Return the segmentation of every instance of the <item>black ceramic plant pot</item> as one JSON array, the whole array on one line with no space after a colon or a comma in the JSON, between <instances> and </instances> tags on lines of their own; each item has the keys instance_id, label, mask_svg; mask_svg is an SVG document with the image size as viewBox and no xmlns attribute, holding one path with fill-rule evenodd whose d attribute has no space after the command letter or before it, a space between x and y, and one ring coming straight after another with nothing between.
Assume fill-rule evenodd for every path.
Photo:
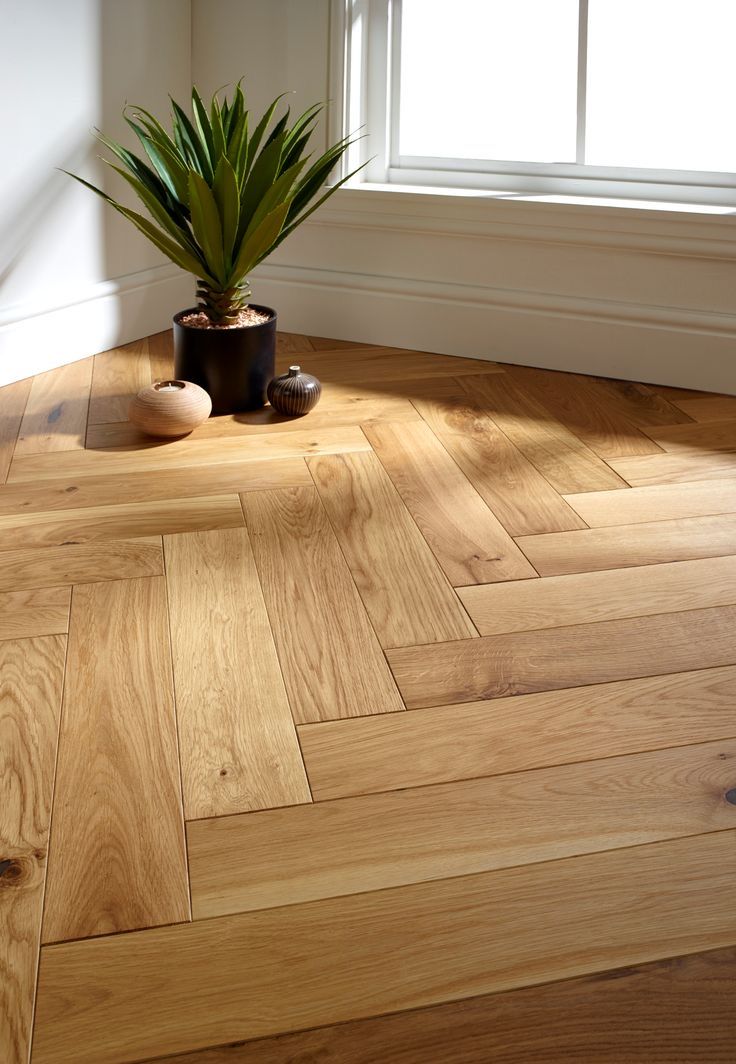
<instances>
[{"instance_id":1,"label":"black ceramic plant pot","mask_svg":"<svg viewBox=\"0 0 736 1064\"><path fill-rule=\"evenodd\" d=\"M260 324L238 328L206 329L183 325L180 319L190 313L197 313L197 307L181 311L173 317L175 373L177 379L193 382L206 390L212 399L212 414L232 413L262 407L266 401L267 387L275 372L275 356L277 315L273 309L255 304L249 304L255 310L270 315L269 320Z\"/></svg>"}]
</instances>

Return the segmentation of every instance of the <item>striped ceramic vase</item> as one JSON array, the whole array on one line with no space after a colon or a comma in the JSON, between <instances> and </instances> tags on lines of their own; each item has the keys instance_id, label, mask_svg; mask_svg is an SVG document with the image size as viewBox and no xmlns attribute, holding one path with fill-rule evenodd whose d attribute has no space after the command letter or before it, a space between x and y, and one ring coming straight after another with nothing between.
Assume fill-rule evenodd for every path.
<instances>
[{"instance_id":1,"label":"striped ceramic vase","mask_svg":"<svg viewBox=\"0 0 736 1064\"><path fill-rule=\"evenodd\" d=\"M310 411L317 403L321 395L321 385L318 379L312 375L301 372L300 365L289 366L288 373L271 380L267 390L268 399L271 405L278 413L288 416L301 416Z\"/></svg>"}]
</instances>

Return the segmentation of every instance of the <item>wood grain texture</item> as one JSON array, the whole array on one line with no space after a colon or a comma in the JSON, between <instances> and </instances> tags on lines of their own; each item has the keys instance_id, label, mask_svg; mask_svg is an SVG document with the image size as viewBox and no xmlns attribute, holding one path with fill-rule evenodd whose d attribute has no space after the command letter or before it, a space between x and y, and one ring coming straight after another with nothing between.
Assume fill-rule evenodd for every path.
<instances>
[{"instance_id":1,"label":"wood grain texture","mask_svg":"<svg viewBox=\"0 0 736 1064\"><path fill-rule=\"evenodd\" d=\"M14 550L0 553L0 592L53 586L160 575L163 571L163 559L160 536L39 549Z\"/></svg>"},{"instance_id":2,"label":"wood grain texture","mask_svg":"<svg viewBox=\"0 0 736 1064\"><path fill-rule=\"evenodd\" d=\"M708 558L736 553L736 514L722 514L674 521L657 521L636 523L632 525L594 528L553 536L520 537L517 542L541 576L557 575L631 566L642 566L671 561Z\"/></svg>"},{"instance_id":3,"label":"wood grain texture","mask_svg":"<svg viewBox=\"0 0 736 1064\"><path fill-rule=\"evenodd\" d=\"M525 1064L539 1060L555 1064L731 1064L736 1033L736 1012L731 1005L736 983L736 949L731 947L582 977L395 1014L199 1051L191 1054L156 1059L160 1064L353 1064L426 1064L430 1061L452 1064Z\"/></svg>"},{"instance_id":4,"label":"wood grain texture","mask_svg":"<svg viewBox=\"0 0 736 1064\"><path fill-rule=\"evenodd\" d=\"M167 442L154 441L131 448L108 449L22 457L12 463L9 481L14 483L47 480L51 477L69 478L106 475L110 477L153 470L169 470L225 463L296 458L315 454L370 450L370 446L358 426L349 426L310 432L305 425L305 430L228 439L198 440L185 439Z\"/></svg>"},{"instance_id":5,"label":"wood grain texture","mask_svg":"<svg viewBox=\"0 0 736 1064\"><path fill-rule=\"evenodd\" d=\"M690 420L687 415L674 405L653 386L631 381L594 377L593 382L598 392L604 399L609 408L617 410L636 426L646 431L647 435L650 428L686 423Z\"/></svg>"},{"instance_id":6,"label":"wood grain texture","mask_svg":"<svg viewBox=\"0 0 736 1064\"><path fill-rule=\"evenodd\" d=\"M727 420L688 424L650 430L651 436L666 453L677 453L727 451L736 451L736 420Z\"/></svg>"},{"instance_id":7,"label":"wood grain texture","mask_svg":"<svg viewBox=\"0 0 736 1064\"><path fill-rule=\"evenodd\" d=\"M517 386L507 373L480 377L468 376L459 379L463 389L478 408L492 420L558 492L594 491L626 487L625 482L590 448L547 411L545 407L521 387Z\"/></svg>"},{"instance_id":8,"label":"wood grain texture","mask_svg":"<svg viewBox=\"0 0 736 1064\"><path fill-rule=\"evenodd\" d=\"M63 713L59 750L43 936L46 942L97 935L189 919L189 902L164 578L153 578L80 585L73 591Z\"/></svg>"},{"instance_id":9,"label":"wood grain texture","mask_svg":"<svg viewBox=\"0 0 736 1064\"><path fill-rule=\"evenodd\" d=\"M731 666L482 701L429 708L403 714L319 723L300 727L299 737L315 801L347 796L539 768L729 737L733 732L733 706L736 702L736 667Z\"/></svg>"},{"instance_id":10,"label":"wood grain texture","mask_svg":"<svg viewBox=\"0 0 736 1064\"><path fill-rule=\"evenodd\" d=\"M736 807L722 797L736 781L736 739L537 770L355 797L293 809L207 820L187 825L193 916L198 919L267 908L534 863L736 827Z\"/></svg>"},{"instance_id":11,"label":"wood grain texture","mask_svg":"<svg viewBox=\"0 0 736 1064\"><path fill-rule=\"evenodd\" d=\"M465 374L502 373L506 368L493 362L405 350L400 348L371 346L351 349L347 357L344 349L317 351L304 360L303 369L318 377L324 385L331 383L364 383L369 380L374 387L378 382L403 381L437 377L454 377ZM292 352L277 353L276 366L277 373L283 373L294 360Z\"/></svg>"},{"instance_id":12,"label":"wood grain texture","mask_svg":"<svg viewBox=\"0 0 736 1064\"><path fill-rule=\"evenodd\" d=\"M90 397L88 423L92 425L102 423L128 420L128 405L138 391L151 382L151 370L148 339L144 338L94 356L94 362Z\"/></svg>"},{"instance_id":13,"label":"wood grain texture","mask_svg":"<svg viewBox=\"0 0 736 1064\"><path fill-rule=\"evenodd\" d=\"M0 396L2 405L0 411L0 484L5 483L10 467L27 400L32 386L32 377L27 379L9 384L0 389Z\"/></svg>"},{"instance_id":14,"label":"wood grain texture","mask_svg":"<svg viewBox=\"0 0 736 1064\"><path fill-rule=\"evenodd\" d=\"M164 539L185 813L186 819L227 814L312 801L248 537L245 528L168 536Z\"/></svg>"},{"instance_id":15,"label":"wood grain texture","mask_svg":"<svg viewBox=\"0 0 736 1064\"><path fill-rule=\"evenodd\" d=\"M408 709L563 688L726 665L736 663L736 641L734 637L736 607L730 606L677 613L502 635L422 647L403 648L389 651L387 657Z\"/></svg>"},{"instance_id":16,"label":"wood grain texture","mask_svg":"<svg viewBox=\"0 0 736 1064\"><path fill-rule=\"evenodd\" d=\"M475 631L453 590L376 456L372 454L324 456L309 460L308 465L353 577L382 647L392 647L437 642L476 636Z\"/></svg>"},{"instance_id":17,"label":"wood grain texture","mask_svg":"<svg viewBox=\"0 0 736 1064\"><path fill-rule=\"evenodd\" d=\"M713 451L704 453L700 452L672 454L662 452L657 455L610 459L610 464L632 487L706 480L717 480L736 476L736 451L730 452Z\"/></svg>"},{"instance_id":18,"label":"wood grain texture","mask_svg":"<svg viewBox=\"0 0 736 1064\"><path fill-rule=\"evenodd\" d=\"M634 488L624 492L617 491L585 493L566 496L566 500L586 522L590 527L620 525L659 520L670 520L736 512L736 479L695 481L679 484L665 484Z\"/></svg>"},{"instance_id":19,"label":"wood grain texture","mask_svg":"<svg viewBox=\"0 0 736 1064\"><path fill-rule=\"evenodd\" d=\"M67 633L68 629L69 610L71 590L68 586L0 593L0 640Z\"/></svg>"},{"instance_id":20,"label":"wood grain texture","mask_svg":"<svg viewBox=\"0 0 736 1064\"><path fill-rule=\"evenodd\" d=\"M0 552L28 547L53 547L94 542L98 540L157 535L181 531L233 527L244 524L237 494L116 504L29 514L0 516Z\"/></svg>"},{"instance_id":21,"label":"wood grain texture","mask_svg":"<svg viewBox=\"0 0 736 1064\"><path fill-rule=\"evenodd\" d=\"M267 492L255 492L240 496L294 718L297 723L402 710L403 706L374 633L315 489L298 488Z\"/></svg>"},{"instance_id":22,"label":"wood grain texture","mask_svg":"<svg viewBox=\"0 0 736 1064\"><path fill-rule=\"evenodd\" d=\"M63 680L66 639L58 634L39 638L0 643L0 1059L6 1064L27 1064L29 1057L41 924L55 760Z\"/></svg>"},{"instance_id":23,"label":"wood grain texture","mask_svg":"<svg viewBox=\"0 0 736 1064\"><path fill-rule=\"evenodd\" d=\"M34 376L14 453L15 456L52 451L84 449L93 361L91 357Z\"/></svg>"},{"instance_id":24,"label":"wood grain texture","mask_svg":"<svg viewBox=\"0 0 736 1064\"><path fill-rule=\"evenodd\" d=\"M420 422L412 424L385 424L368 426L363 430L451 584L456 585L523 579L537 576L536 572L426 424Z\"/></svg>"},{"instance_id":25,"label":"wood grain texture","mask_svg":"<svg viewBox=\"0 0 736 1064\"><path fill-rule=\"evenodd\" d=\"M173 330L170 328L161 332L148 336L148 346L150 373L150 383L161 380L173 379L175 375L174 368L173 337Z\"/></svg>"},{"instance_id":26,"label":"wood grain texture","mask_svg":"<svg viewBox=\"0 0 736 1064\"><path fill-rule=\"evenodd\" d=\"M35 1064L121 1064L152 1056L327 1024L570 977L730 945L736 935L732 888L736 867L734 833L725 831L668 842L246 914L48 948L42 954L34 1046Z\"/></svg>"},{"instance_id":27,"label":"wood grain texture","mask_svg":"<svg viewBox=\"0 0 736 1064\"><path fill-rule=\"evenodd\" d=\"M518 535L567 530L585 527L581 520L548 482L489 418L481 415L468 399L457 390L454 397L447 395L444 389L439 394L425 383L424 394L413 400L418 409L455 461L501 523L511 535Z\"/></svg>"},{"instance_id":28,"label":"wood grain texture","mask_svg":"<svg viewBox=\"0 0 736 1064\"><path fill-rule=\"evenodd\" d=\"M691 418L698 422L718 421L736 418L736 397L725 395L710 395L706 393L702 393L696 397L674 399L673 403Z\"/></svg>"},{"instance_id":29,"label":"wood grain texture","mask_svg":"<svg viewBox=\"0 0 736 1064\"><path fill-rule=\"evenodd\" d=\"M313 346L309 337L305 335L278 331L276 339L276 349L279 354L305 353L314 351Z\"/></svg>"},{"instance_id":30,"label":"wood grain texture","mask_svg":"<svg viewBox=\"0 0 736 1064\"><path fill-rule=\"evenodd\" d=\"M552 576L517 586L489 585L459 589L458 594L481 635L523 631L704 608L736 603L736 557L731 556L562 576Z\"/></svg>"}]
</instances>

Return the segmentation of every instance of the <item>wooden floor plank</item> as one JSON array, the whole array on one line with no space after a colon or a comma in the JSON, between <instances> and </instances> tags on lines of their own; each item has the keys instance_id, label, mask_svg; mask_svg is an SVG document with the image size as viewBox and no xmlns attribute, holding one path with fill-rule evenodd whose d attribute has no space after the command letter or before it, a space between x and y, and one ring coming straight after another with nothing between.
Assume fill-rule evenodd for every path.
<instances>
[{"instance_id":1,"label":"wooden floor plank","mask_svg":"<svg viewBox=\"0 0 736 1064\"><path fill-rule=\"evenodd\" d=\"M72 584L160 575L163 571L163 558L160 537L143 537L136 539L42 548L7 551L0 553L0 592L13 591Z\"/></svg>"},{"instance_id":2,"label":"wooden floor plank","mask_svg":"<svg viewBox=\"0 0 736 1064\"><path fill-rule=\"evenodd\" d=\"M61 701L66 641L64 636L54 635L0 643L0 1059L6 1064L28 1064L37 971L54 772Z\"/></svg>"},{"instance_id":3,"label":"wooden floor plank","mask_svg":"<svg viewBox=\"0 0 736 1064\"><path fill-rule=\"evenodd\" d=\"M548 482L489 418L480 414L467 397L458 390L450 397L444 388L439 394L425 383L424 394L414 400L418 410L439 438L447 450L501 523L511 535L518 535L567 530L584 527L581 520Z\"/></svg>"},{"instance_id":4,"label":"wooden floor plank","mask_svg":"<svg viewBox=\"0 0 736 1064\"><path fill-rule=\"evenodd\" d=\"M309 355L308 364L305 357L303 369L316 375L324 383L364 383L369 381L375 386L380 382L395 382L436 377L453 377L465 374L503 373L505 367L489 361L412 351L400 348L367 346L351 349L347 355L344 349L317 351ZM277 354L277 373L285 372L294 359L291 353Z\"/></svg>"},{"instance_id":5,"label":"wooden floor plank","mask_svg":"<svg viewBox=\"0 0 736 1064\"><path fill-rule=\"evenodd\" d=\"M329 338L310 336L308 338L313 350L318 351L323 351L328 350L332 351L339 350L348 350L359 349L366 345L355 341L341 340Z\"/></svg>"},{"instance_id":6,"label":"wooden floor plank","mask_svg":"<svg viewBox=\"0 0 736 1064\"><path fill-rule=\"evenodd\" d=\"M388 651L388 660L408 709L585 685L736 663L736 606L715 608L504 635Z\"/></svg>"},{"instance_id":7,"label":"wooden floor plank","mask_svg":"<svg viewBox=\"0 0 736 1064\"><path fill-rule=\"evenodd\" d=\"M276 339L276 347L279 354L311 353L314 349L309 337L301 334L289 333L278 331Z\"/></svg>"},{"instance_id":8,"label":"wooden floor plank","mask_svg":"<svg viewBox=\"0 0 736 1064\"><path fill-rule=\"evenodd\" d=\"M403 706L346 564L315 489L299 488L265 492L254 492L241 496L247 525L293 713L296 723L403 710Z\"/></svg>"},{"instance_id":9,"label":"wooden floor plank","mask_svg":"<svg viewBox=\"0 0 736 1064\"><path fill-rule=\"evenodd\" d=\"M164 540L185 815L187 819L228 814L312 801L247 533L244 528L167 536Z\"/></svg>"},{"instance_id":10,"label":"wooden floor plank","mask_svg":"<svg viewBox=\"0 0 736 1064\"><path fill-rule=\"evenodd\" d=\"M384 424L367 427L363 430L451 584L455 586L536 577L536 572L426 424L419 422L410 424Z\"/></svg>"},{"instance_id":11,"label":"wooden floor plank","mask_svg":"<svg viewBox=\"0 0 736 1064\"><path fill-rule=\"evenodd\" d=\"M651 436L665 452L677 454L682 453L699 452L736 451L736 419L700 423L694 423L650 430Z\"/></svg>"},{"instance_id":12,"label":"wooden floor plank","mask_svg":"<svg viewBox=\"0 0 736 1064\"><path fill-rule=\"evenodd\" d=\"M152 335L148 337L150 376L150 383L175 378L173 343L173 331L171 328Z\"/></svg>"},{"instance_id":13,"label":"wooden floor plank","mask_svg":"<svg viewBox=\"0 0 736 1064\"><path fill-rule=\"evenodd\" d=\"M593 382L598 393L603 396L609 408L615 409L648 435L650 428L686 423L690 420L687 415L657 391L656 387L632 381L618 380L601 377L593 377Z\"/></svg>"},{"instance_id":14,"label":"wooden floor plank","mask_svg":"<svg viewBox=\"0 0 736 1064\"><path fill-rule=\"evenodd\" d=\"M736 702L736 666L690 672L423 709L407 713L304 725L299 728L299 737L315 801L545 767L729 737L734 733L733 707Z\"/></svg>"},{"instance_id":15,"label":"wooden floor plank","mask_svg":"<svg viewBox=\"0 0 736 1064\"><path fill-rule=\"evenodd\" d=\"M668 956L723 947L736 940L736 916L732 896L736 857L733 832L725 831L668 842L229 917L48 948L42 953L33 1064L121 1064L153 1056L338 1022L656 960Z\"/></svg>"},{"instance_id":16,"label":"wooden floor plank","mask_svg":"<svg viewBox=\"0 0 736 1064\"><path fill-rule=\"evenodd\" d=\"M7 478L25 408L32 385L32 377L3 386L0 390L0 399L2 403L2 409L0 415L0 484L4 484Z\"/></svg>"},{"instance_id":17,"label":"wooden floor plank","mask_svg":"<svg viewBox=\"0 0 736 1064\"><path fill-rule=\"evenodd\" d=\"M52 477L67 478L100 475L115 476L152 470L167 470L206 466L221 463L285 459L324 453L369 450L370 446L357 425L313 431L308 430L228 439L158 441L132 448L93 450L21 457L13 462L8 480L12 483L46 480Z\"/></svg>"},{"instance_id":18,"label":"wooden floor plank","mask_svg":"<svg viewBox=\"0 0 736 1064\"><path fill-rule=\"evenodd\" d=\"M190 915L171 671L165 583L163 577L80 585L73 591L68 653L43 932L44 942L85 937L186 920Z\"/></svg>"},{"instance_id":19,"label":"wooden floor plank","mask_svg":"<svg viewBox=\"0 0 736 1064\"><path fill-rule=\"evenodd\" d=\"M736 807L722 798L734 782L735 739L536 770L361 796L295 808L199 821L187 826L193 916L200 919L274 907L529 864L736 827Z\"/></svg>"},{"instance_id":20,"label":"wooden floor plank","mask_svg":"<svg viewBox=\"0 0 736 1064\"><path fill-rule=\"evenodd\" d=\"M444 641L476 636L475 630L377 457L372 454L322 456L308 460L308 465L381 645L392 647Z\"/></svg>"},{"instance_id":21,"label":"wooden floor plank","mask_svg":"<svg viewBox=\"0 0 736 1064\"><path fill-rule=\"evenodd\" d=\"M571 575L547 577L517 586L501 585L470 586L457 591L481 636L538 629L736 604L736 557L728 556Z\"/></svg>"},{"instance_id":22,"label":"wooden floor plank","mask_svg":"<svg viewBox=\"0 0 736 1064\"><path fill-rule=\"evenodd\" d=\"M524 1064L539 1060L555 1064L732 1064L736 1027L736 1013L731 1004L736 985L736 948L730 948L633 966L616 972L582 977L395 1014L199 1051L191 1054L156 1059L159 1064L331 1064L425 1064L431 1060L443 1064Z\"/></svg>"},{"instance_id":23,"label":"wooden floor plank","mask_svg":"<svg viewBox=\"0 0 736 1064\"><path fill-rule=\"evenodd\" d=\"M503 432L558 492L594 491L626 487L624 481L597 455L587 445L571 432L525 390L515 384L507 373L480 377L468 376L458 379L469 397Z\"/></svg>"},{"instance_id":24,"label":"wooden floor plank","mask_svg":"<svg viewBox=\"0 0 736 1064\"><path fill-rule=\"evenodd\" d=\"M71 589L67 587L48 588L0 593L0 640L13 639L67 633L68 623Z\"/></svg>"},{"instance_id":25,"label":"wooden floor plank","mask_svg":"<svg viewBox=\"0 0 736 1064\"><path fill-rule=\"evenodd\" d=\"M610 464L632 487L706 480L717 480L724 478L736 477L736 451L728 452L715 451L671 454L662 452L657 455L610 459Z\"/></svg>"},{"instance_id":26,"label":"wooden floor plank","mask_svg":"<svg viewBox=\"0 0 736 1064\"><path fill-rule=\"evenodd\" d=\"M680 484L674 483L631 488L625 492L617 491L584 493L565 496L566 500L586 522L591 527L622 525L640 522L686 518L736 512L736 479L694 481Z\"/></svg>"},{"instance_id":27,"label":"wooden floor plank","mask_svg":"<svg viewBox=\"0 0 736 1064\"><path fill-rule=\"evenodd\" d=\"M148 339L144 338L95 355L89 406L89 425L127 420L129 404L139 390L151 383Z\"/></svg>"},{"instance_id":28,"label":"wooden floor plank","mask_svg":"<svg viewBox=\"0 0 736 1064\"><path fill-rule=\"evenodd\" d=\"M632 525L594 528L552 536L521 537L516 541L542 577L632 566L652 565L656 563L723 556L736 553L736 514L720 514L672 521L657 521L636 523Z\"/></svg>"},{"instance_id":29,"label":"wooden floor plank","mask_svg":"<svg viewBox=\"0 0 736 1064\"><path fill-rule=\"evenodd\" d=\"M736 418L736 396L720 395L710 395L706 393L693 397L672 400L675 405L697 422L703 422L718 421Z\"/></svg>"},{"instance_id":30,"label":"wooden floor plank","mask_svg":"<svg viewBox=\"0 0 736 1064\"><path fill-rule=\"evenodd\" d=\"M19 456L36 453L84 449L92 371L93 359L87 358L39 374L34 377L14 453Z\"/></svg>"}]
</instances>

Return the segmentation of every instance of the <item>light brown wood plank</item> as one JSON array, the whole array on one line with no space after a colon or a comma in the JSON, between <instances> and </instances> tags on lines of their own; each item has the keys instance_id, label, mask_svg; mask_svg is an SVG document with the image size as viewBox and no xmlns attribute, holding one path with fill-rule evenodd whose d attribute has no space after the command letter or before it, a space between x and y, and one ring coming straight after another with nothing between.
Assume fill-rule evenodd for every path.
<instances>
[{"instance_id":1,"label":"light brown wood plank","mask_svg":"<svg viewBox=\"0 0 736 1064\"><path fill-rule=\"evenodd\" d=\"M171 671L165 581L160 577L76 586L73 592L62 723L59 748L43 934L45 942L105 934L189 919L189 900Z\"/></svg>"},{"instance_id":2,"label":"light brown wood plank","mask_svg":"<svg viewBox=\"0 0 736 1064\"><path fill-rule=\"evenodd\" d=\"M474 628L376 456L372 454L325 456L309 460L308 465L381 645L391 647L475 637Z\"/></svg>"},{"instance_id":3,"label":"light brown wood plank","mask_svg":"<svg viewBox=\"0 0 736 1064\"><path fill-rule=\"evenodd\" d=\"M39 549L37 548L0 552L0 591L16 591L62 585L160 575L163 571L163 559L160 536Z\"/></svg>"},{"instance_id":4,"label":"light brown wood plank","mask_svg":"<svg viewBox=\"0 0 736 1064\"><path fill-rule=\"evenodd\" d=\"M388 424L368 426L363 430L451 584L460 585L537 577L536 572L426 424L419 422L411 424Z\"/></svg>"},{"instance_id":5,"label":"light brown wood plank","mask_svg":"<svg viewBox=\"0 0 736 1064\"><path fill-rule=\"evenodd\" d=\"M28 547L44 547L86 543L102 539L112 539L208 529L234 527L244 524L237 494L128 503L0 517L0 552Z\"/></svg>"},{"instance_id":6,"label":"light brown wood plank","mask_svg":"<svg viewBox=\"0 0 736 1064\"><path fill-rule=\"evenodd\" d=\"M474 404L493 421L558 492L592 491L626 487L624 481L597 455L581 440L571 432L525 390L515 384L507 373L479 377L467 376L459 379L465 392Z\"/></svg>"},{"instance_id":7,"label":"light brown wood plank","mask_svg":"<svg viewBox=\"0 0 736 1064\"><path fill-rule=\"evenodd\" d=\"M12 463L9 481L15 483L42 480L52 477L67 478L98 475L115 476L158 469L167 470L206 466L221 463L285 459L323 453L369 450L370 446L359 428L354 425L313 431L308 430L234 438L230 439L157 441L131 448L80 451L22 457Z\"/></svg>"},{"instance_id":8,"label":"light brown wood plank","mask_svg":"<svg viewBox=\"0 0 736 1064\"><path fill-rule=\"evenodd\" d=\"M148 337L150 374L151 383L162 380L173 379L175 375L174 368L173 337L173 330L170 328Z\"/></svg>"},{"instance_id":9,"label":"light brown wood plank","mask_svg":"<svg viewBox=\"0 0 736 1064\"><path fill-rule=\"evenodd\" d=\"M733 707L736 702L736 667L731 666L670 675L620 681L584 687L429 708L403 714L303 725L298 731L315 801L495 774L520 771L729 737L734 733Z\"/></svg>"},{"instance_id":10,"label":"light brown wood plank","mask_svg":"<svg viewBox=\"0 0 736 1064\"><path fill-rule=\"evenodd\" d=\"M151 382L148 339L144 338L111 350L95 355L89 406L89 425L127 420L129 403L139 390Z\"/></svg>"},{"instance_id":11,"label":"light brown wood plank","mask_svg":"<svg viewBox=\"0 0 736 1064\"><path fill-rule=\"evenodd\" d=\"M659 520L670 520L736 512L736 479L735 480L694 481L680 484L665 484L631 488L625 492L618 491L585 493L565 496L569 503L591 527L620 525Z\"/></svg>"},{"instance_id":12,"label":"light brown wood plank","mask_svg":"<svg viewBox=\"0 0 736 1064\"><path fill-rule=\"evenodd\" d=\"M282 354L311 353L314 349L309 337L305 335L278 331L277 333L276 340L277 353Z\"/></svg>"},{"instance_id":13,"label":"light brown wood plank","mask_svg":"<svg viewBox=\"0 0 736 1064\"><path fill-rule=\"evenodd\" d=\"M673 454L696 452L736 451L736 419L701 423L695 423L651 430L651 436L664 451Z\"/></svg>"},{"instance_id":14,"label":"light brown wood plank","mask_svg":"<svg viewBox=\"0 0 736 1064\"><path fill-rule=\"evenodd\" d=\"M736 476L736 452L716 452L701 452L669 454L663 452L657 455L610 459L610 464L632 487L705 480L715 480Z\"/></svg>"},{"instance_id":15,"label":"light brown wood plank","mask_svg":"<svg viewBox=\"0 0 736 1064\"><path fill-rule=\"evenodd\" d=\"M523 772L341 799L327 803L196 822L187 826L193 916L200 919L489 871L736 827L736 807L722 798L734 782L735 739Z\"/></svg>"},{"instance_id":16,"label":"light brown wood plank","mask_svg":"<svg viewBox=\"0 0 736 1064\"><path fill-rule=\"evenodd\" d=\"M594 377L593 382L597 391L611 408L617 410L648 435L649 428L686 423L690 420L687 415L658 392L656 387L636 382L598 377Z\"/></svg>"},{"instance_id":17,"label":"light brown wood plank","mask_svg":"<svg viewBox=\"0 0 736 1064\"><path fill-rule=\"evenodd\" d=\"M244 528L166 536L164 541L185 813L186 819L214 816L312 801L247 533Z\"/></svg>"},{"instance_id":18,"label":"light brown wood plank","mask_svg":"<svg viewBox=\"0 0 736 1064\"><path fill-rule=\"evenodd\" d=\"M631 566L651 565L655 563L722 556L736 553L736 514L721 514L673 521L653 521L624 526L595 528L553 536L520 537L517 542L542 577Z\"/></svg>"},{"instance_id":19,"label":"light brown wood plank","mask_svg":"<svg viewBox=\"0 0 736 1064\"><path fill-rule=\"evenodd\" d=\"M698 422L720 421L730 419L736 419L736 396L720 395L711 395L706 392L693 398L675 399L674 404L689 416Z\"/></svg>"},{"instance_id":20,"label":"light brown wood plank","mask_svg":"<svg viewBox=\"0 0 736 1064\"><path fill-rule=\"evenodd\" d=\"M733 832L719 832L685 839L265 911L49 948L42 953L33 1064L121 1064L153 1056L342 1021L575 976L728 945L736 938L732 886L736 872L736 849Z\"/></svg>"},{"instance_id":21,"label":"light brown wood plank","mask_svg":"<svg viewBox=\"0 0 736 1064\"><path fill-rule=\"evenodd\" d=\"M394 382L437 377L453 377L466 374L503 373L506 368L493 362L413 351L399 348L363 346L351 349L347 355L344 349L317 351L304 358L303 369L319 377L322 383L369 383L374 387L380 382ZM276 354L277 373L284 372L294 359L291 353Z\"/></svg>"},{"instance_id":22,"label":"light brown wood plank","mask_svg":"<svg viewBox=\"0 0 736 1064\"><path fill-rule=\"evenodd\" d=\"M404 648L388 651L388 660L408 709L585 685L736 663L736 607L728 606L649 617L607 621L601 623L502 635L429 646Z\"/></svg>"},{"instance_id":23,"label":"light brown wood plank","mask_svg":"<svg viewBox=\"0 0 736 1064\"><path fill-rule=\"evenodd\" d=\"M736 600L736 557L728 556L571 575L547 577L518 586L490 585L458 589L458 594L481 635L515 632L734 604Z\"/></svg>"},{"instance_id":24,"label":"light brown wood plank","mask_svg":"<svg viewBox=\"0 0 736 1064\"><path fill-rule=\"evenodd\" d=\"M29 590L0 593L0 640L59 634L67 632L71 589L67 587L55 587L36 590Z\"/></svg>"},{"instance_id":25,"label":"light brown wood plank","mask_svg":"<svg viewBox=\"0 0 736 1064\"><path fill-rule=\"evenodd\" d=\"M369 1064L440 1064L527 1064L539 1060L551 1064L732 1064L736 1027L736 1013L731 1004L736 985L736 948L662 960L617 971L499 993L427 1008L205 1050L190 1054L155 1058L159 1064Z\"/></svg>"},{"instance_id":26,"label":"light brown wood plank","mask_svg":"<svg viewBox=\"0 0 736 1064\"><path fill-rule=\"evenodd\" d=\"M27 1064L29 1057L39 949L49 828L66 643L64 636L54 635L0 643L0 1059L6 1064Z\"/></svg>"},{"instance_id":27,"label":"light brown wood plank","mask_svg":"<svg viewBox=\"0 0 736 1064\"><path fill-rule=\"evenodd\" d=\"M122 474L112 477L106 475L72 478L62 478L0 486L0 515L19 515L44 511L56 511L117 504L135 504L157 500L210 496L284 487L313 486L304 458L297 457L280 460L235 462Z\"/></svg>"},{"instance_id":28,"label":"light brown wood plank","mask_svg":"<svg viewBox=\"0 0 736 1064\"><path fill-rule=\"evenodd\" d=\"M0 420L0 484L5 483L9 470L25 408L32 385L32 377L3 386L0 390L0 401L1 405Z\"/></svg>"},{"instance_id":29,"label":"light brown wood plank","mask_svg":"<svg viewBox=\"0 0 736 1064\"><path fill-rule=\"evenodd\" d=\"M438 392L425 382L423 395L414 400L418 410L439 438L452 457L510 535L568 530L584 527L584 523L539 472L488 417L483 416L466 396L457 391L451 397L444 388Z\"/></svg>"},{"instance_id":30,"label":"light brown wood plank","mask_svg":"<svg viewBox=\"0 0 736 1064\"><path fill-rule=\"evenodd\" d=\"M374 633L315 489L298 488L267 492L254 492L240 496L288 693L292 712L297 723L318 720L403 710L403 706Z\"/></svg>"},{"instance_id":31,"label":"light brown wood plank","mask_svg":"<svg viewBox=\"0 0 736 1064\"><path fill-rule=\"evenodd\" d=\"M18 457L27 454L84 449L93 360L88 358L37 375L33 381L14 453Z\"/></svg>"},{"instance_id":32,"label":"light brown wood plank","mask_svg":"<svg viewBox=\"0 0 736 1064\"><path fill-rule=\"evenodd\" d=\"M366 345L355 341L341 340L329 338L310 336L309 340L313 350L318 351L331 350L329 351L359 349Z\"/></svg>"}]
</instances>

